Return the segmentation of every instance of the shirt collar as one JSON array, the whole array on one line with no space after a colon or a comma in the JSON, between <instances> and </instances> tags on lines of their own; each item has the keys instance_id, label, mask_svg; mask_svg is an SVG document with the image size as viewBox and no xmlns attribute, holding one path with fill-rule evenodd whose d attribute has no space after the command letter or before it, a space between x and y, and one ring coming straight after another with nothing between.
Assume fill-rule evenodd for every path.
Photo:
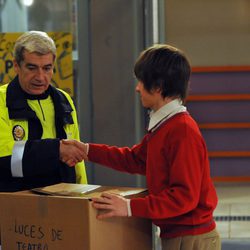
<instances>
[{"instance_id":1,"label":"shirt collar","mask_svg":"<svg viewBox=\"0 0 250 250\"><path fill-rule=\"evenodd\" d=\"M164 121L168 119L174 115L181 112L185 112L186 111L186 107L182 105L182 101L179 99L174 99L174 100L166 104L159 109L160 110L154 111L152 110L149 115L150 115L150 119L148 129L148 131L153 130L154 130Z\"/></svg>"}]
</instances>

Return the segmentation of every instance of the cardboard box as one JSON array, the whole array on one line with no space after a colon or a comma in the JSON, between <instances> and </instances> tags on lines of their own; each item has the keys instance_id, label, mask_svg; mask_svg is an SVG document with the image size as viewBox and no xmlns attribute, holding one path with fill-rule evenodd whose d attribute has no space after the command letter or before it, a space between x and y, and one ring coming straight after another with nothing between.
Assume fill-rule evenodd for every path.
<instances>
[{"instance_id":1,"label":"cardboard box","mask_svg":"<svg viewBox=\"0 0 250 250\"><path fill-rule=\"evenodd\" d=\"M148 250L152 249L152 232L150 220L131 217L129 218L112 218L104 220L96 220L96 210L92 208L90 200L83 197L38 195L27 191L28 192L6 193L0 193L1 211L1 230L2 250L141 250Z\"/></svg>"}]
</instances>

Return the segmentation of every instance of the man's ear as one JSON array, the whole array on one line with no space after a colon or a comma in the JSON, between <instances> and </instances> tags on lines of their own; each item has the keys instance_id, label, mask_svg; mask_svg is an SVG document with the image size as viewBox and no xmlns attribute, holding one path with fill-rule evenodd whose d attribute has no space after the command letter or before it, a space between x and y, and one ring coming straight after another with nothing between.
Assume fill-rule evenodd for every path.
<instances>
[{"instance_id":1,"label":"man's ear","mask_svg":"<svg viewBox=\"0 0 250 250\"><path fill-rule=\"evenodd\" d=\"M19 68L20 68L16 60L14 58L13 60L13 67L16 74L19 72Z\"/></svg>"}]
</instances>

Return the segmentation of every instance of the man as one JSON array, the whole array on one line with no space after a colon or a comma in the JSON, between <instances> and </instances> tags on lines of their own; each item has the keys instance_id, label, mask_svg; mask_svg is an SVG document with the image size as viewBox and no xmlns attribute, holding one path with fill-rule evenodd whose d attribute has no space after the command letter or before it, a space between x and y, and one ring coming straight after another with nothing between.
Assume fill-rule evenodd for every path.
<instances>
[{"instance_id":1,"label":"man","mask_svg":"<svg viewBox=\"0 0 250 250\"><path fill-rule=\"evenodd\" d=\"M135 174L146 175L148 195L142 198L126 199L110 193L103 193L100 198L93 198L93 207L104 211L96 217L102 219L117 216L134 216L152 219L153 223L160 227L163 250L169 249L174 250L220 250L220 238L215 228L215 223L213 219L213 212L217 203L217 195L210 177L210 171L207 148L197 125L183 105L187 94L191 69L188 61L184 54L176 48L166 45L156 45L142 52L137 61L134 68L135 75L138 80L136 91L140 94L142 105L146 108L151 109L148 132L140 143L131 148L110 146L101 144L81 144L77 142L65 141L64 144L77 144L85 153L85 159L104 165L117 170ZM75 161L72 159L64 159L70 163Z\"/></svg>"},{"instance_id":2,"label":"man","mask_svg":"<svg viewBox=\"0 0 250 250\"><path fill-rule=\"evenodd\" d=\"M44 32L36 31L31 31L25 33L18 38L15 44L14 51L14 69L17 75L9 84L0 87L0 191L16 191L54 184L61 182L82 183L87 183L84 163L82 161L82 153L75 146L62 144L59 140L68 138L79 140L79 135L76 111L73 103L69 95L63 91L56 88L50 85L56 56L56 47L53 40ZM66 157L72 157L75 163L72 169L62 161Z\"/></svg>"}]
</instances>

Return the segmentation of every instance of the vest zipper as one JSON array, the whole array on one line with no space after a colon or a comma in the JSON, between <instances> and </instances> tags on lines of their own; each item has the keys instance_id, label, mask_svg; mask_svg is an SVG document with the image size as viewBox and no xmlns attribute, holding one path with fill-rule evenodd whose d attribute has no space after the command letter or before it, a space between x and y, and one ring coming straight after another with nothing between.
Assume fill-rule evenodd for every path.
<instances>
[{"instance_id":1,"label":"vest zipper","mask_svg":"<svg viewBox=\"0 0 250 250\"><path fill-rule=\"evenodd\" d=\"M38 101L42 114L44 122L45 121L45 117L41 104L39 99Z\"/></svg>"}]
</instances>

